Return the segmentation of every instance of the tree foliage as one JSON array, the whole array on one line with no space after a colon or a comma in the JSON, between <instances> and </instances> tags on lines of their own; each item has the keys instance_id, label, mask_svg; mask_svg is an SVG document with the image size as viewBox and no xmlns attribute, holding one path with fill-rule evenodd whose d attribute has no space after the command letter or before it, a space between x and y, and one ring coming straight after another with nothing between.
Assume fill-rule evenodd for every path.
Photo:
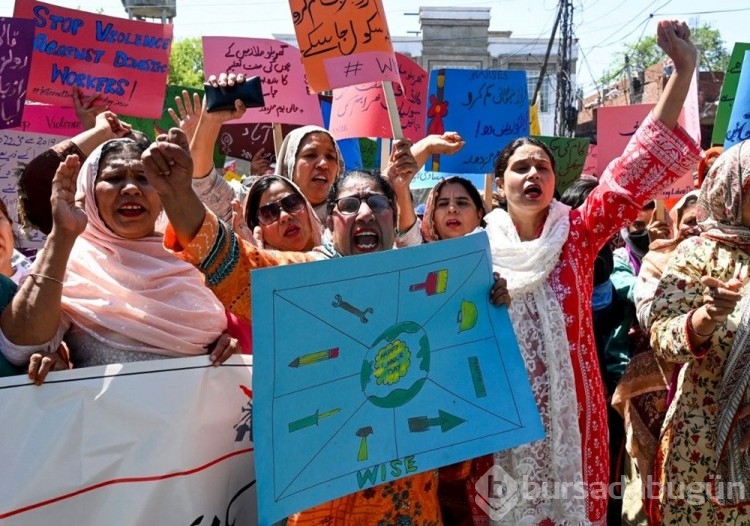
<instances>
[{"instance_id":1,"label":"tree foliage","mask_svg":"<svg viewBox=\"0 0 750 526\"><path fill-rule=\"evenodd\" d=\"M656 36L641 38L638 42L624 45L622 51L618 52L614 61L600 81L604 85L629 73L633 75L665 59L666 56L657 44ZM729 59L729 55L719 30L712 27L707 23L699 27L691 29L691 39L700 52L699 71L726 71Z\"/></svg>"},{"instance_id":2,"label":"tree foliage","mask_svg":"<svg viewBox=\"0 0 750 526\"><path fill-rule=\"evenodd\" d=\"M189 87L202 88L204 81L203 58L202 43L200 37L195 37L173 41L171 49L169 68L168 84Z\"/></svg>"}]
</instances>

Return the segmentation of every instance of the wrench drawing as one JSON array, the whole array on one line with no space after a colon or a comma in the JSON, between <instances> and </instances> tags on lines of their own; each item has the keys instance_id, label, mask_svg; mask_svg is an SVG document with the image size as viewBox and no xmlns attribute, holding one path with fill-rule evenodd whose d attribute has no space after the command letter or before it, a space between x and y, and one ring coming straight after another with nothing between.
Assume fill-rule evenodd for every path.
<instances>
[{"instance_id":1,"label":"wrench drawing","mask_svg":"<svg viewBox=\"0 0 750 526\"><path fill-rule=\"evenodd\" d=\"M331 303L333 307L342 308L360 318L361 323L368 323L369 320L365 317L368 313L370 314L375 313L373 309L369 307L363 311L344 301L341 295L337 294L335 296L335 301Z\"/></svg>"}]
</instances>

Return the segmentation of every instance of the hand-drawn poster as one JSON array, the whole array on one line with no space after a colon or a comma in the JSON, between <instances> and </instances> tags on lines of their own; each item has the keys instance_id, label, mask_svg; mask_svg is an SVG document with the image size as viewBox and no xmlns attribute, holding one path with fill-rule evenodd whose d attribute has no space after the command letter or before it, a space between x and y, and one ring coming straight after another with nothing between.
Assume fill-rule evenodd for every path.
<instances>
[{"instance_id":1,"label":"hand-drawn poster","mask_svg":"<svg viewBox=\"0 0 750 526\"><path fill-rule=\"evenodd\" d=\"M336 142L344 160L345 168L347 171L357 169L361 169L363 165L360 147L360 143L358 138L336 140ZM323 95L319 95L320 101L320 105L324 121L324 127L329 130L332 116L332 97Z\"/></svg>"},{"instance_id":2,"label":"hand-drawn poster","mask_svg":"<svg viewBox=\"0 0 750 526\"><path fill-rule=\"evenodd\" d=\"M381 81L365 84L346 87L334 90L332 115L330 127L331 132L337 139L367 137L394 138L385 97ZM404 137L415 142L425 137L425 120L427 89L427 74L415 61L399 53L395 53L402 83L393 87Z\"/></svg>"},{"instance_id":3,"label":"hand-drawn poster","mask_svg":"<svg viewBox=\"0 0 750 526\"><path fill-rule=\"evenodd\" d=\"M546 144L551 150L554 157L556 173L556 190L561 194L576 180L580 177L588 151L589 142L589 138L577 138L536 136L535 138Z\"/></svg>"},{"instance_id":4,"label":"hand-drawn poster","mask_svg":"<svg viewBox=\"0 0 750 526\"><path fill-rule=\"evenodd\" d=\"M14 16L33 19L36 29L29 88L27 96L30 100L61 105L71 105L73 87L78 86L86 96L101 92L100 104L109 106L115 113L154 118L159 116L162 105L163 86L167 83L168 68L173 26L118 18L65 8L33 0L16 0Z\"/></svg>"},{"instance_id":5,"label":"hand-drawn poster","mask_svg":"<svg viewBox=\"0 0 750 526\"><path fill-rule=\"evenodd\" d=\"M380 165L380 162L378 154L379 148L379 142L368 138L359 138L359 144L363 168L368 169L379 169Z\"/></svg>"},{"instance_id":6,"label":"hand-drawn poster","mask_svg":"<svg viewBox=\"0 0 750 526\"><path fill-rule=\"evenodd\" d=\"M24 376L0 378L0 412L3 416L3 431L0 435L0 446L4 452L3 475L0 479L0 522L5 526L103 524L110 526L155 525L257 525L257 516L253 454L251 357L235 356L219 368L211 366L206 356L191 358L162 360L87 368L51 373L43 386L35 386Z\"/></svg>"},{"instance_id":7,"label":"hand-drawn poster","mask_svg":"<svg viewBox=\"0 0 750 526\"><path fill-rule=\"evenodd\" d=\"M14 128L20 125L26 96L31 65L31 58L34 39L34 22L30 20L17 18L0 18L0 129Z\"/></svg>"},{"instance_id":8,"label":"hand-drawn poster","mask_svg":"<svg viewBox=\"0 0 750 526\"><path fill-rule=\"evenodd\" d=\"M492 172L497 153L509 142L516 138L529 135L529 103L525 71L442 69L432 71L430 78L426 134L441 134L447 131L456 131L466 140L466 145L455 155L434 155L427 163L426 170L459 174L483 174Z\"/></svg>"},{"instance_id":9,"label":"hand-drawn poster","mask_svg":"<svg viewBox=\"0 0 750 526\"><path fill-rule=\"evenodd\" d=\"M268 427L255 435L260 522L264 525L306 508L389 481L542 438L544 433L506 308L490 305L488 292L493 281L488 238L484 232L452 240L374 254L254 271L252 287L255 326L267 329L254 332L254 374L268 380L255 385L255 416Z\"/></svg>"},{"instance_id":10,"label":"hand-drawn poster","mask_svg":"<svg viewBox=\"0 0 750 526\"><path fill-rule=\"evenodd\" d=\"M539 119L539 115L538 104L532 104L530 107L530 134L539 136L541 133L541 129Z\"/></svg>"},{"instance_id":11,"label":"hand-drawn poster","mask_svg":"<svg viewBox=\"0 0 750 526\"><path fill-rule=\"evenodd\" d=\"M277 162L275 151L273 132L273 124L267 123L258 123L236 124L234 120L222 126L217 146L222 154L250 161L258 154L272 163ZM284 124L281 132L285 136L291 131L300 126Z\"/></svg>"},{"instance_id":12,"label":"hand-drawn poster","mask_svg":"<svg viewBox=\"0 0 750 526\"><path fill-rule=\"evenodd\" d=\"M734 101L724 144L725 150L733 145L745 140L750 139L750 50L745 52L741 74L738 82L736 96Z\"/></svg>"},{"instance_id":13,"label":"hand-drawn poster","mask_svg":"<svg viewBox=\"0 0 750 526\"><path fill-rule=\"evenodd\" d=\"M242 118L231 122L236 123L276 123L302 125L323 125L317 97L308 91L298 49L282 41L260 38L220 37L203 37L204 69L206 77L223 73L241 73L248 77L260 76L263 86L265 107L259 108L249 108Z\"/></svg>"},{"instance_id":14,"label":"hand-drawn poster","mask_svg":"<svg viewBox=\"0 0 750 526\"><path fill-rule=\"evenodd\" d=\"M609 163L621 155L633 135L655 105L651 104L603 107L597 109L597 138L598 176L601 177ZM694 189L692 173L688 172L669 187L664 189L654 196L655 199L667 199L681 196ZM686 115L696 115L693 110L687 111L684 107L677 122L684 128L691 127L693 133L699 133L699 127L687 124ZM697 96L688 98L686 105L691 101L697 105Z\"/></svg>"},{"instance_id":15,"label":"hand-drawn poster","mask_svg":"<svg viewBox=\"0 0 750 526\"><path fill-rule=\"evenodd\" d=\"M7 206L10 215L14 222L14 231L19 249L30 250L41 248L46 237L38 230L20 231L18 220L18 202L17 182L24 167L35 157L67 137L59 135L47 135L36 133L7 130L0 130L0 196Z\"/></svg>"},{"instance_id":16,"label":"hand-drawn poster","mask_svg":"<svg viewBox=\"0 0 750 526\"><path fill-rule=\"evenodd\" d=\"M397 62L393 50L382 0L322 2L310 2L306 0L289 0L296 35L309 85L312 91L319 92L342 87L378 81L400 82Z\"/></svg>"},{"instance_id":17,"label":"hand-drawn poster","mask_svg":"<svg viewBox=\"0 0 750 526\"><path fill-rule=\"evenodd\" d=\"M67 137L72 137L83 131L81 123L74 109L69 107L65 107L54 105L32 103L32 104L27 103L23 111L23 118L15 130L33 133L57 135Z\"/></svg>"},{"instance_id":18,"label":"hand-drawn poster","mask_svg":"<svg viewBox=\"0 0 750 526\"><path fill-rule=\"evenodd\" d=\"M600 178L608 164L622 154L626 146L640 125L645 119L655 104L642 104L640 105L616 106L608 106L597 108L597 140L598 174Z\"/></svg>"},{"instance_id":19,"label":"hand-drawn poster","mask_svg":"<svg viewBox=\"0 0 750 526\"><path fill-rule=\"evenodd\" d=\"M729 127L729 121L732 113L733 105L737 92L740 75L746 51L750 50L750 43L745 43L737 42L734 46L724 78L715 120L711 143L715 146L724 144Z\"/></svg>"}]
</instances>

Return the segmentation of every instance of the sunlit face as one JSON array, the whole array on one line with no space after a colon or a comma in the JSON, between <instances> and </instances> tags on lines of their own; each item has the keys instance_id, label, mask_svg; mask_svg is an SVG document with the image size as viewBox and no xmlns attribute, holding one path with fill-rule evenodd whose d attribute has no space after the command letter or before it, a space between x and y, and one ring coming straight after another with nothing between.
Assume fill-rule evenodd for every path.
<instances>
[{"instance_id":1,"label":"sunlit face","mask_svg":"<svg viewBox=\"0 0 750 526\"><path fill-rule=\"evenodd\" d=\"M14 241L12 224L8 217L4 213L0 212L0 273L9 277L12 275L11 259L13 254L14 246Z\"/></svg>"},{"instance_id":2,"label":"sunlit face","mask_svg":"<svg viewBox=\"0 0 750 526\"><path fill-rule=\"evenodd\" d=\"M513 218L530 215L535 218L545 216L548 208L554 196L555 184L555 176L550 159L544 150L540 147L528 144L524 144L516 149L508 161L508 165L503 176L497 178L496 182L506 198L508 212Z\"/></svg>"},{"instance_id":3,"label":"sunlit face","mask_svg":"<svg viewBox=\"0 0 750 526\"><path fill-rule=\"evenodd\" d=\"M133 158L127 154L113 152L100 162L103 166L95 182L95 196L100 218L113 233L127 239L138 239L153 234L156 221L161 211L161 204L157 192L149 183L145 175L143 164L139 158Z\"/></svg>"},{"instance_id":4,"label":"sunlit face","mask_svg":"<svg viewBox=\"0 0 750 526\"><path fill-rule=\"evenodd\" d=\"M477 209L467 190L459 183L446 183L440 190L435 201L435 207L433 215L434 226L439 239L449 239L466 235L481 225L482 211Z\"/></svg>"},{"instance_id":5,"label":"sunlit face","mask_svg":"<svg viewBox=\"0 0 750 526\"><path fill-rule=\"evenodd\" d=\"M292 180L298 185L302 192L313 205L317 206L326 200L328 192L338 173L338 153L330 136L321 132L313 132L304 137L297 152Z\"/></svg>"},{"instance_id":6,"label":"sunlit face","mask_svg":"<svg viewBox=\"0 0 750 526\"><path fill-rule=\"evenodd\" d=\"M281 201L288 196L296 193L282 182L273 182L263 194L259 202L259 211L264 206L275 203L279 205L278 210L279 215L277 220L270 224L259 223L263 236L263 240L266 247L286 251L302 251L311 250L313 243L312 228L306 205L302 206L301 210L293 211L286 210L284 205Z\"/></svg>"},{"instance_id":7,"label":"sunlit face","mask_svg":"<svg viewBox=\"0 0 750 526\"><path fill-rule=\"evenodd\" d=\"M395 236L395 211L390 207L379 213L374 212L366 201L366 197L372 195L384 195L375 181L366 178L351 176L342 183L338 193L338 199L350 196L359 196L362 200L359 210L352 214L342 214L337 204L328 219L328 225L331 230L334 246L341 255L352 255L376 252L391 249L393 245Z\"/></svg>"}]
</instances>

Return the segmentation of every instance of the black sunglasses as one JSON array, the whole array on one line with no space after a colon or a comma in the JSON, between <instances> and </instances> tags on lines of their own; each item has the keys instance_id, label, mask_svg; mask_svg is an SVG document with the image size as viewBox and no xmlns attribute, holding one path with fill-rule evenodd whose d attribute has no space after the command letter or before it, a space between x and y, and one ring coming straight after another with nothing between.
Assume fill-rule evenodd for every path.
<instances>
[{"instance_id":1,"label":"black sunglasses","mask_svg":"<svg viewBox=\"0 0 750 526\"><path fill-rule=\"evenodd\" d=\"M278 220L282 209L289 214L293 214L301 212L305 209L305 201L303 197L295 193L291 193L278 201L261 206L258 210L258 222L264 225L270 225Z\"/></svg>"},{"instance_id":2,"label":"black sunglasses","mask_svg":"<svg viewBox=\"0 0 750 526\"><path fill-rule=\"evenodd\" d=\"M362 201L364 200L373 213L381 213L392 207L388 197L382 194L371 194L361 197L356 195L343 197L336 200L337 207L340 213L346 215L351 215L357 213L361 206Z\"/></svg>"}]
</instances>

